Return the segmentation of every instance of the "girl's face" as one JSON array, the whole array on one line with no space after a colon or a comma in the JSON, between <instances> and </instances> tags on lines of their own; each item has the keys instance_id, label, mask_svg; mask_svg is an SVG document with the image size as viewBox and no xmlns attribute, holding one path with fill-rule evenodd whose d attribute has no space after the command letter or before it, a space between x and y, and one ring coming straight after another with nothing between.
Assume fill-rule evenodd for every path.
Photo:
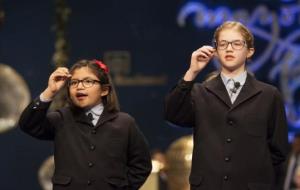
<instances>
[{"instance_id":1,"label":"girl's face","mask_svg":"<svg viewBox=\"0 0 300 190\"><path fill-rule=\"evenodd\" d=\"M245 69L245 65L246 59L251 57L252 56L254 52L254 48L247 48L247 46L243 36L241 34L237 29L225 29L220 32L219 37L217 40L218 45L217 50L217 55L219 58L222 67L222 71L226 73L235 73L237 74L243 72ZM225 48L228 42L229 42L227 48Z\"/></svg>"},{"instance_id":2,"label":"girl's face","mask_svg":"<svg viewBox=\"0 0 300 190\"><path fill-rule=\"evenodd\" d=\"M72 102L77 106L81 108L90 108L102 102L102 97L108 95L109 91L108 87L103 88L99 82L99 80L95 74L87 67L81 67L81 68L74 70L74 71L70 80L69 92Z\"/></svg>"}]
</instances>

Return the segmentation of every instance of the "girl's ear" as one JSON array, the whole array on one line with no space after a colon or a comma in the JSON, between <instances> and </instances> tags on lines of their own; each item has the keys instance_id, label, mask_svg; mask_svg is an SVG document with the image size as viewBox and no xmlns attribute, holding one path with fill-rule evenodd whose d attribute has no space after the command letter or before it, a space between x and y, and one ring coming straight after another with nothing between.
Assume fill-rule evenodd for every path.
<instances>
[{"instance_id":1,"label":"girl's ear","mask_svg":"<svg viewBox=\"0 0 300 190\"><path fill-rule=\"evenodd\" d=\"M253 48L249 48L248 51L247 55L247 59L251 58L255 51L255 49Z\"/></svg>"},{"instance_id":2,"label":"girl's ear","mask_svg":"<svg viewBox=\"0 0 300 190\"><path fill-rule=\"evenodd\" d=\"M101 94L102 98L103 96L107 96L109 94L110 88L108 85L103 85L101 88Z\"/></svg>"}]
</instances>

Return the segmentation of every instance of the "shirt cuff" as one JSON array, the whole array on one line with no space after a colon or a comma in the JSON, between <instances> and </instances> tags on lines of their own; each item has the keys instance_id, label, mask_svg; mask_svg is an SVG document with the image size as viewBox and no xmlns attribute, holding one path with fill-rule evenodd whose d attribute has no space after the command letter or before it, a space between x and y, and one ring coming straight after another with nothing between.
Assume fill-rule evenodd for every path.
<instances>
[{"instance_id":1,"label":"shirt cuff","mask_svg":"<svg viewBox=\"0 0 300 190\"><path fill-rule=\"evenodd\" d=\"M39 97L40 101L43 102L47 103L52 101L52 99L47 99L43 97L43 93L41 93Z\"/></svg>"}]
</instances>

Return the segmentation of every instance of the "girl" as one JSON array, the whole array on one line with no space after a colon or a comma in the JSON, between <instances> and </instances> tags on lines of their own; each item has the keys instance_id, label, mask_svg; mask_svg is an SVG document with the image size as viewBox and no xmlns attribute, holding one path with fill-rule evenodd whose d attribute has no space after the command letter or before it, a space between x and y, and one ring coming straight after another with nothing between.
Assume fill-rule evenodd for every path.
<instances>
[{"instance_id":1,"label":"girl","mask_svg":"<svg viewBox=\"0 0 300 190\"><path fill-rule=\"evenodd\" d=\"M84 189L103 190L137 190L145 181L151 171L151 160L147 145L141 132L138 128L133 118L127 114L119 111L117 103L117 99L108 72L108 67L100 61L94 60L81 60L74 65L70 70L61 66L50 75L47 88L41 93L40 97L32 102L24 111L21 116L19 123L22 130L30 135L40 139L54 140L54 146L55 170L53 178L53 190L80 190ZM70 105L59 110L47 113L52 100L59 91L66 83L68 86L68 94Z\"/></svg>"},{"instance_id":2,"label":"girl","mask_svg":"<svg viewBox=\"0 0 300 190\"><path fill-rule=\"evenodd\" d=\"M254 54L254 44L253 36L245 26L238 22L226 22L217 28L214 35L215 47L203 46L192 53L190 66L184 76L166 98L165 116L167 120L175 124L194 128L194 145L190 183L192 190L274 190L275 181L275 173L285 159L287 148L287 127L284 106L278 90L274 87L256 80L252 75L247 72L245 62ZM218 57L221 67L218 76L201 84L194 84L194 80L197 76L214 56Z\"/></svg>"}]
</instances>

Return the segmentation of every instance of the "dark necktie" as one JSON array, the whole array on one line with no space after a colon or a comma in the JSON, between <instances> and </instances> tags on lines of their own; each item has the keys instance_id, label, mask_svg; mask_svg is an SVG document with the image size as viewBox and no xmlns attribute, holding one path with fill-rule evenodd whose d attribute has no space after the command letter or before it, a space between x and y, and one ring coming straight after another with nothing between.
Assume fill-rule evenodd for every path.
<instances>
[{"instance_id":1,"label":"dark necktie","mask_svg":"<svg viewBox=\"0 0 300 190\"><path fill-rule=\"evenodd\" d=\"M235 94L234 87L234 82L236 82L232 79L229 79L227 83L227 84L229 91L229 95L231 99L233 95L234 92Z\"/></svg>"},{"instance_id":2,"label":"dark necktie","mask_svg":"<svg viewBox=\"0 0 300 190\"><path fill-rule=\"evenodd\" d=\"M93 122L94 119L92 113L88 113L87 116L89 120L89 121Z\"/></svg>"}]
</instances>

